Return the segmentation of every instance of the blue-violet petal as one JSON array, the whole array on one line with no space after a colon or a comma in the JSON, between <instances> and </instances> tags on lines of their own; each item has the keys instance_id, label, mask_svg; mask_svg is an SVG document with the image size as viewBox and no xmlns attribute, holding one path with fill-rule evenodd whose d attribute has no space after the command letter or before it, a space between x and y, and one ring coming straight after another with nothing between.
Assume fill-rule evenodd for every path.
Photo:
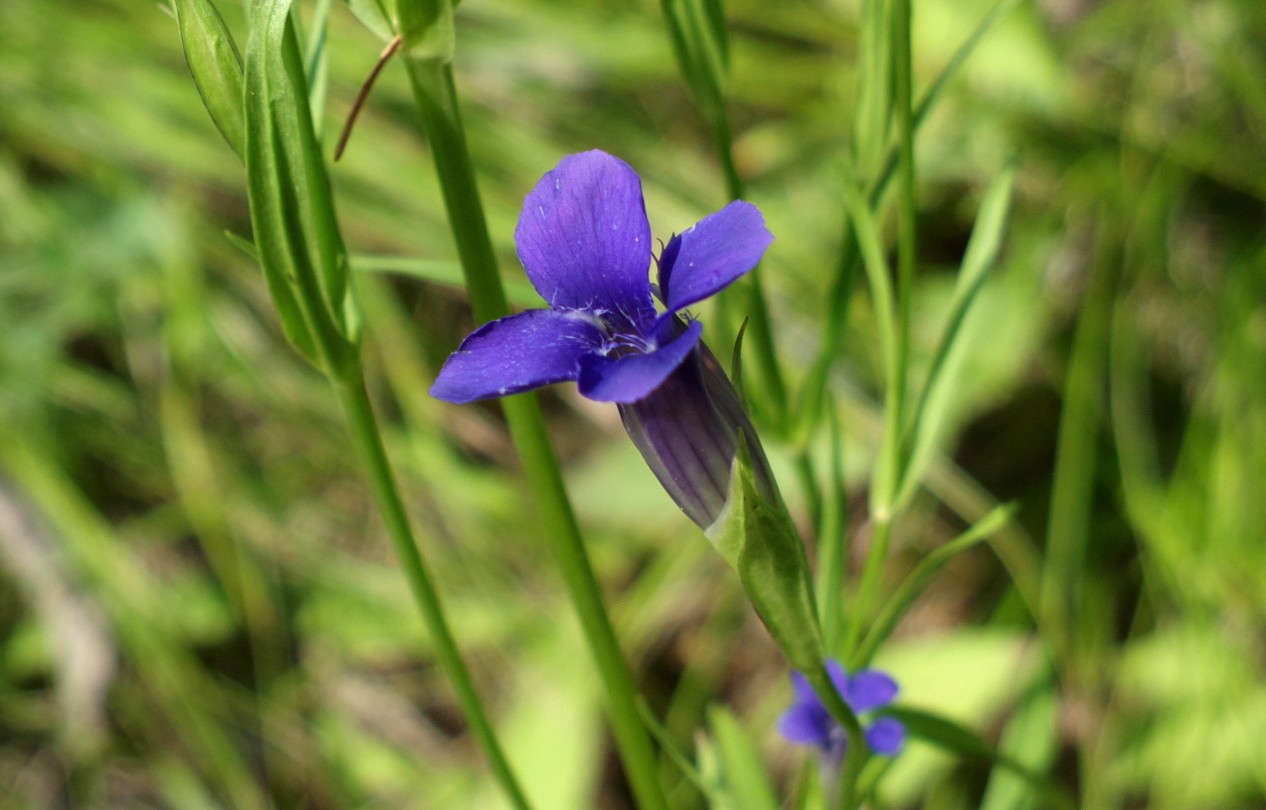
<instances>
[{"instance_id":1,"label":"blue-violet petal","mask_svg":"<svg viewBox=\"0 0 1266 810\"><path fill-rule=\"evenodd\" d=\"M459 404L490 397L509 395L551 383L578 378L580 358L600 348L603 338L601 330L585 314L552 310L530 310L490 322L469 335L445 363L429 392L436 398Z\"/></svg>"},{"instance_id":2,"label":"blue-violet petal","mask_svg":"<svg viewBox=\"0 0 1266 810\"><path fill-rule=\"evenodd\" d=\"M779 733L788 741L799 744L813 745L825 748L830 745L830 718L821 707L806 703L796 703L781 715L778 726Z\"/></svg>"},{"instance_id":3,"label":"blue-violet petal","mask_svg":"<svg viewBox=\"0 0 1266 810\"><path fill-rule=\"evenodd\" d=\"M527 196L515 233L517 252L531 282L551 307L619 313L635 325L647 325L655 318L648 275L651 255L650 230L644 207L640 177L626 162L597 150L564 157Z\"/></svg>"},{"instance_id":4,"label":"blue-violet petal","mask_svg":"<svg viewBox=\"0 0 1266 810\"><path fill-rule=\"evenodd\" d=\"M661 254L658 281L661 295L669 312L674 312L713 295L755 267L774 238L765 226L763 217L758 209L750 203L738 200L709 215L684 232L672 238Z\"/></svg>"},{"instance_id":5,"label":"blue-violet petal","mask_svg":"<svg viewBox=\"0 0 1266 810\"><path fill-rule=\"evenodd\" d=\"M897 683L887 674L877 670L864 670L848 677L846 687L842 693L846 701L855 712L861 713L890 703L895 697L898 691Z\"/></svg>"},{"instance_id":6,"label":"blue-violet petal","mask_svg":"<svg viewBox=\"0 0 1266 810\"><path fill-rule=\"evenodd\" d=\"M894 756L900 752L904 744L905 738L905 728L900 722L892 718L879 718L866 728L864 734L867 747L875 753L886 756Z\"/></svg>"}]
</instances>

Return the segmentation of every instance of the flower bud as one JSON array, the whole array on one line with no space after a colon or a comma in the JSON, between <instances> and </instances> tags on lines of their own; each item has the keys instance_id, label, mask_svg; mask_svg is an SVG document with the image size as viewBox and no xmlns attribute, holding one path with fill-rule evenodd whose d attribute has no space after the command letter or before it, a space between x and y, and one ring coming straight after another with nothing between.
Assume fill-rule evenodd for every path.
<instances>
[{"instance_id":1,"label":"flower bud","mask_svg":"<svg viewBox=\"0 0 1266 810\"><path fill-rule=\"evenodd\" d=\"M776 486L755 431L735 389L711 351L702 343L665 381L645 398L618 406L627 433L668 494L691 520L706 530L718 520L730 494L732 473L741 435L750 451L758 491L773 503L779 500Z\"/></svg>"}]
</instances>

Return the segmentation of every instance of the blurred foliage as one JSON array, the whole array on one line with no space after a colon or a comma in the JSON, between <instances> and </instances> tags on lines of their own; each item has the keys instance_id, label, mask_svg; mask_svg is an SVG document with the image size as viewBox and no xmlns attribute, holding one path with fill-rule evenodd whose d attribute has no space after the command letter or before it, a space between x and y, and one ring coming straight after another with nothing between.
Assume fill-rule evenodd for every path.
<instances>
[{"instance_id":1,"label":"blurred foliage","mask_svg":"<svg viewBox=\"0 0 1266 810\"><path fill-rule=\"evenodd\" d=\"M5 0L0 9L0 806L31 808L82 806L499 807L406 595L324 381L287 347L254 263L223 235L249 232L242 168L206 115L182 58L175 21L155 3ZM1022 536L1056 555L1041 574L1073 589L1055 678L1041 664L1035 627L1001 566L982 548L955 559L909 614L878 660L904 684L906 704L941 710L1081 793L1087 806L1256 807L1266 801L1266 762L1256 750L1266 711L1266 238L1266 6L1252 0L1147 3L1040 0L1008 14L949 88L920 135L921 274L916 298L915 363L930 363L980 197L1010 161L1016 166L1014 204L1000 266L964 324L965 350L947 395L948 417L913 512L898 529L893 579L1000 500L1018 501ZM452 276L452 241L402 74L386 70L333 176L341 224L359 277L374 395L390 422L390 446L456 628L528 790L541 808L626 806L600 718L597 687L494 409L442 407L424 394L438 363L472 324ZM596 146L623 156L643 174L655 234L678 230L724 202L724 182L655 3L464 0L456 16L456 67L491 223L508 276L518 273L510 239L522 195L562 154ZM601 578L650 705L683 749L710 727L701 762L771 762L780 787L795 783L795 756L771 731L789 692L782 663L724 568L627 447L614 413L559 390L546 403ZM859 2L730 3L729 97L738 167L778 238L764 268L779 346L793 383L809 363L843 220L838 182L855 94ZM889 806L967 807L1008 795L1004 776L915 747L890 768L881 794ZM870 309L859 296L836 389L853 481L867 467L879 429L875 394L879 364ZM325 133L336 132L380 47L338 3L331 17ZM980 1L920 0L915 15L916 92L928 85L988 6ZM679 807L702 806L699 791L666 760ZM244 43L242 6L224 1L220 10ZM860 491L850 531L864 534Z\"/></svg>"}]
</instances>

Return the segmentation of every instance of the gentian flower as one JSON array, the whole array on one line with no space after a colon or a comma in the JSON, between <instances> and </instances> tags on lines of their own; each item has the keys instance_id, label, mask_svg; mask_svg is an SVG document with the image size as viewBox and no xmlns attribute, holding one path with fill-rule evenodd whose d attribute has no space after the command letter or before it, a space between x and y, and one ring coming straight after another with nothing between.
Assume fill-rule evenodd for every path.
<instances>
[{"instance_id":1,"label":"gentian flower","mask_svg":"<svg viewBox=\"0 0 1266 810\"><path fill-rule=\"evenodd\" d=\"M669 239L657 259L657 288L650 284L652 242L638 175L628 164L600 150L567 156L528 193L515 233L516 249L530 281L550 308L532 309L487 323L468 336L445 363L430 393L454 404L507 395L562 381L576 381L583 397L618 404L627 431L669 493L690 518L706 529L717 519L728 495L731 468L741 437L745 437L762 490L775 498L776 491L754 431L729 381L701 340L702 324L684 316L684 309L727 287L757 264L773 238L756 206L737 200Z\"/></svg>"},{"instance_id":2,"label":"gentian flower","mask_svg":"<svg viewBox=\"0 0 1266 810\"><path fill-rule=\"evenodd\" d=\"M817 747L822 755L825 768L836 768L843 760L848 742L845 731L831 716L803 675L794 671L791 676L795 700L779 719L779 732L790 742ZM898 691L898 685L888 674L877 670L862 670L850 676L838 661L828 660L826 666L832 682L845 703L860 716L891 703ZM905 727L893 718L881 717L864 726L865 744L873 753L894 757L903 748L905 737Z\"/></svg>"}]
</instances>

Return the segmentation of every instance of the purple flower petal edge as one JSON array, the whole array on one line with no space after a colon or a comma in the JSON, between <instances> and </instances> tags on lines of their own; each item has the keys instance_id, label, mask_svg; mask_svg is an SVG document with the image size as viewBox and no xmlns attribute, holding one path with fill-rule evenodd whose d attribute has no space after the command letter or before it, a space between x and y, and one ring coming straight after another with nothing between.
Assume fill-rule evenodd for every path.
<instances>
[{"instance_id":1,"label":"purple flower petal edge","mask_svg":"<svg viewBox=\"0 0 1266 810\"><path fill-rule=\"evenodd\" d=\"M716 212L705 217L685 232L673 237L661 253L658 276L660 292L670 314L717 293L756 266L775 237L765 227L764 218L755 205L737 199Z\"/></svg>"},{"instance_id":2,"label":"purple flower petal edge","mask_svg":"<svg viewBox=\"0 0 1266 810\"><path fill-rule=\"evenodd\" d=\"M864 670L847 677L847 687L841 691L846 701L855 712L864 712L890 703L897 696L898 686L889 675L877 670Z\"/></svg>"},{"instance_id":3,"label":"purple flower petal edge","mask_svg":"<svg viewBox=\"0 0 1266 810\"><path fill-rule=\"evenodd\" d=\"M904 745L906 733L904 725L892 718L879 718L866 728L864 734L867 747L873 752L886 756L894 756L901 751Z\"/></svg>"},{"instance_id":4,"label":"purple flower petal edge","mask_svg":"<svg viewBox=\"0 0 1266 810\"><path fill-rule=\"evenodd\" d=\"M531 282L551 308L584 309L598 314L619 313L635 325L647 325L655 318L648 274L651 258L651 239L639 176L626 162L597 150L564 157L555 168L546 174L526 197L514 236L518 254Z\"/></svg>"},{"instance_id":5,"label":"purple flower petal edge","mask_svg":"<svg viewBox=\"0 0 1266 810\"><path fill-rule=\"evenodd\" d=\"M827 748L830 744L830 719L821 708L806 704L795 704L781 715L778 726L780 734L790 742Z\"/></svg>"},{"instance_id":6,"label":"purple flower petal edge","mask_svg":"<svg viewBox=\"0 0 1266 810\"><path fill-rule=\"evenodd\" d=\"M459 404L485 398L509 395L559 381L576 379L579 374L581 357L600 346L603 338L601 330L582 314L552 310L529 310L487 323L467 337L456 351L447 359L429 393L439 399Z\"/></svg>"}]
</instances>

